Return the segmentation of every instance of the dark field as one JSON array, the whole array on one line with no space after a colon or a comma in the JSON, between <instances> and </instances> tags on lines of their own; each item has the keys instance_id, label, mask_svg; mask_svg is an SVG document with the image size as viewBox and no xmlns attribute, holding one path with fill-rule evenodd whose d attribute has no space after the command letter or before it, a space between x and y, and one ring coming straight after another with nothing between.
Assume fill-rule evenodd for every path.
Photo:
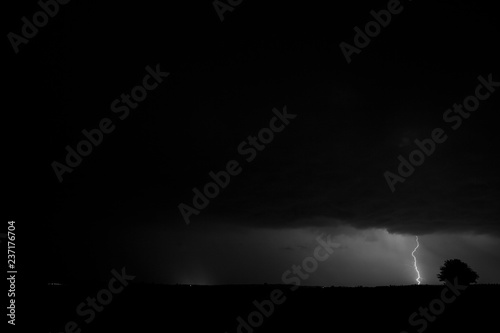
<instances>
[{"instance_id":1,"label":"dark field","mask_svg":"<svg viewBox=\"0 0 500 333\"><path fill-rule=\"evenodd\" d=\"M89 319L89 315L79 316L74 309L89 296L94 298L98 291L107 286L103 283L92 286L49 286L51 314L48 323L50 332L62 332L67 321L75 321L83 332L253 332L318 332L322 331L375 332L430 332L489 332L497 325L498 308L497 301L500 296L500 285L474 285L461 292L450 304L446 304L443 312L435 316L429 311L434 321L424 324L424 317L417 315L413 326L409 323L409 317L421 307L428 308L433 299L440 299L444 286L434 285L348 288L344 287L301 287L292 293L289 286L280 285L176 286L132 284L126 287L122 293L115 295L110 303L87 324L83 321ZM237 320L239 316L247 320L250 313L256 311L254 300L264 305L270 316L264 318L262 324L258 325L259 316L253 316L256 328L240 326ZM282 296L277 298L281 304L274 305L272 311L268 302L271 292L277 289L284 291ZM446 297L453 298L451 291Z\"/></svg>"}]
</instances>

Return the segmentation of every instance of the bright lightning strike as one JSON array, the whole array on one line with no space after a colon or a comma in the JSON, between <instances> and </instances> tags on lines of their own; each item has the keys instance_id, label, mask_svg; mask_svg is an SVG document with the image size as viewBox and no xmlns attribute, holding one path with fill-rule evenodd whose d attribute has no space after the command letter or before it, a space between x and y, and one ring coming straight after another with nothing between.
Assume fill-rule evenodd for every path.
<instances>
[{"instance_id":1,"label":"bright lightning strike","mask_svg":"<svg viewBox=\"0 0 500 333\"><path fill-rule=\"evenodd\" d=\"M419 271L417 265L417 260L414 254L418 248L419 247L418 236L416 236L416 244L417 244L415 248L412 252L412 255L414 259L414 267L417 273L417 277L416 282L417 280L418 285L420 285L420 279L421 279Z\"/></svg>"}]
</instances>

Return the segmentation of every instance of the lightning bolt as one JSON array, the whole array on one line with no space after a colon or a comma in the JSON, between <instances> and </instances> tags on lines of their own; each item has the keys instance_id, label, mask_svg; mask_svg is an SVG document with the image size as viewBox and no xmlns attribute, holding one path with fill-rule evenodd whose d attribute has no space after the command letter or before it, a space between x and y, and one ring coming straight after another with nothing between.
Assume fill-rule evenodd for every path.
<instances>
[{"instance_id":1,"label":"lightning bolt","mask_svg":"<svg viewBox=\"0 0 500 333\"><path fill-rule=\"evenodd\" d=\"M417 260L414 254L418 248L419 246L418 236L416 236L416 244L417 244L415 248L412 252L412 255L414 259L414 267L417 273L417 277L416 282L417 280L418 285L420 285L420 279L421 279L419 271L417 265Z\"/></svg>"}]
</instances>

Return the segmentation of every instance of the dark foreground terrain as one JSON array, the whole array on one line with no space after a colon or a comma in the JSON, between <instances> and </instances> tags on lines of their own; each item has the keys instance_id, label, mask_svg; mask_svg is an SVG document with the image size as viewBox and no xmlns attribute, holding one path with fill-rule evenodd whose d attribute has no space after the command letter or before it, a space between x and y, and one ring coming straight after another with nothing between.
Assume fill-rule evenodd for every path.
<instances>
[{"instance_id":1,"label":"dark foreground terrain","mask_svg":"<svg viewBox=\"0 0 500 333\"><path fill-rule=\"evenodd\" d=\"M92 310L86 305L79 309L86 314L80 315L75 311L82 302L86 303L87 297L95 298L99 291L107 287L107 283L90 285L48 286L49 300L46 308L51 312L47 319L48 332L65 332L65 326L69 325L69 332L118 332L329 332L484 332L495 331L498 325L500 285L473 285L464 290L445 290L449 287L436 285L344 288L346 287L302 287L292 292L289 286L277 285L192 286L186 285L175 286L130 284L119 293L92 318ZM267 314L258 314L255 300L262 305L261 311ZM408 321L414 312L413 325ZM254 327L249 325L249 314ZM270 305L271 298L277 303ZM72 320L75 324L66 324Z\"/></svg>"}]
</instances>

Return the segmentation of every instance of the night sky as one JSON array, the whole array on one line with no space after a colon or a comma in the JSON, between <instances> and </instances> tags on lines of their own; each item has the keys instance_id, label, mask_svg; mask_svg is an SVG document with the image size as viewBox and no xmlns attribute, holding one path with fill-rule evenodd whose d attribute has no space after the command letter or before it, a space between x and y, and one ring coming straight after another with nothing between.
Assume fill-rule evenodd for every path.
<instances>
[{"instance_id":1,"label":"night sky","mask_svg":"<svg viewBox=\"0 0 500 333\"><path fill-rule=\"evenodd\" d=\"M342 41L353 45L354 27L362 27L373 18L369 11L386 9L388 1L325 4L283 1L246 1L219 19L211 1L168 4L153 2L118 2L114 5L73 1L61 7L59 13L15 54L6 37L8 76L7 146L9 202L14 218L26 224L26 238L32 238L40 257L49 258L47 281L75 281L107 278L111 269L124 267L141 282L202 284L281 283L282 273L313 253L318 235L330 236L337 245L333 254L303 284L312 285L366 286L416 283L411 253L418 234L420 243L417 256L423 283L438 284L436 275L445 259L458 258L468 263L479 275L481 283L500 283L500 195L498 117L500 102L500 84L455 130L442 114L475 93L481 77L500 83L497 12L492 5L467 1L401 1L403 10L348 63L339 45ZM115 129L59 183L51 163L65 161L67 144L74 148L84 138L82 131L97 128L102 118L110 118ZM201 189L212 180L208 173L220 171L234 159L242 169L198 215L191 215L189 226L179 211L179 204L193 205L193 188ZM397 174L400 155L407 159L417 147L415 140L430 139L435 128L442 128L447 137L404 182L397 183L393 193L383 174L387 171ZM148 67L157 68L170 74L123 118L111 108L112 102L142 83ZM272 118L284 109L295 117L249 162L249 154L239 154L240 145L269 125ZM31 16L39 7L34 3L10 9L7 32L20 32L23 15Z\"/></svg>"}]
</instances>

